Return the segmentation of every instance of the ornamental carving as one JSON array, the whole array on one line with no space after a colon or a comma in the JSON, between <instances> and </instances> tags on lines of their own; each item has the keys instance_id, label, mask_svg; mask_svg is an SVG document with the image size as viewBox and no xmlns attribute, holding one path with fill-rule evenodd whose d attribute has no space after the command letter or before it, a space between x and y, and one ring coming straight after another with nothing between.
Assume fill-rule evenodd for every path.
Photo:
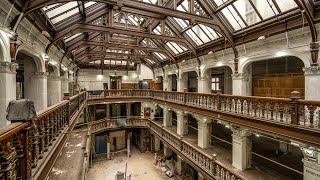
<instances>
[{"instance_id":1,"label":"ornamental carving","mask_svg":"<svg viewBox=\"0 0 320 180\"><path fill-rule=\"evenodd\" d=\"M320 66L310 66L312 67L307 67L303 68L303 70L305 73L305 75L320 75Z\"/></svg>"},{"instance_id":2,"label":"ornamental carving","mask_svg":"<svg viewBox=\"0 0 320 180\"><path fill-rule=\"evenodd\" d=\"M10 73L15 74L16 72L17 67L18 69L18 65L17 63L7 62L0 62L0 73Z\"/></svg>"},{"instance_id":3,"label":"ornamental carving","mask_svg":"<svg viewBox=\"0 0 320 180\"><path fill-rule=\"evenodd\" d=\"M48 75L48 73L46 72L35 72L34 75L35 78L40 79L46 79Z\"/></svg>"},{"instance_id":4,"label":"ornamental carving","mask_svg":"<svg viewBox=\"0 0 320 180\"><path fill-rule=\"evenodd\" d=\"M54 81L58 81L61 80L61 77L59 76L48 76L48 80Z\"/></svg>"},{"instance_id":5,"label":"ornamental carving","mask_svg":"<svg viewBox=\"0 0 320 180\"><path fill-rule=\"evenodd\" d=\"M244 79L248 76L244 73L235 73L231 75L233 79Z\"/></svg>"}]
</instances>

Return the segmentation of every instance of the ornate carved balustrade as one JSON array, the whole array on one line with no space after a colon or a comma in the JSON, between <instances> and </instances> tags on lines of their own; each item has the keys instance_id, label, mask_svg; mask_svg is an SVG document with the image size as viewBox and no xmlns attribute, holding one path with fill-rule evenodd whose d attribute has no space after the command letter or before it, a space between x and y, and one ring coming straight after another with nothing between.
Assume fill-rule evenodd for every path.
<instances>
[{"instance_id":1,"label":"ornate carved balustrade","mask_svg":"<svg viewBox=\"0 0 320 180\"><path fill-rule=\"evenodd\" d=\"M145 90L104 90L100 91L93 91L98 92L99 96L95 95L92 91L89 91L89 99L95 99L113 97L145 97L174 103L183 104L188 106L200 108L217 112L221 112L243 117L253 118L271 122L271 121L276 122L299 126L306 128L311 128L316 130L320 130L320 101L312 101L302 100L296 97L288 98L272 98L266 97L244 96L237 96L221 94L212 94L192 93L176 92Z\"/></svg>"},{"instance_id":2,"label":"ornate carved balustrade","mask_svg":"<svg viewBox=\"0 0 320 180\"><path fill-rule=\"evenodd\" d=\"M81 93L81 94L74 96L69 101L63 101L44 110L37 113L37 118L30 122L16 122L11 124L4 128L0 128L0 179L33 179L35 174L42 174L38 172L48 163L43 159L50 159L49 154L52 155L49 151L54 151L53 148L58 143L62 143L56 139L65 134L60 133L71 124L70 119L72 119L81 105L86 101L86 93Z\"/></svg>"},{"instance_id":3,"label":"ornate carved balustrade","mask_svg":"<svg viewBox=\"0 0 320 180\"><path fill-rule=\"evenodd\" d=\"M126 118L126 125L122 128L126 128L139 127L148 128L150 131L172 147L174 151L181 155L191 163L200 169L206 172L210 179L214 178L217 179L230 180L234 180L245 179L230 170L225 166L220 163L215 161L213 157L204 152L201 148L198 148L186 141L181 137L176 134L171 132L155 122L147 118L135 117ZM93 122L91 125L92 133L98 133L106 130L110 130L120 128L117 122L117 118L113 119L105 119Z\"/></svg>"}]
</instances>

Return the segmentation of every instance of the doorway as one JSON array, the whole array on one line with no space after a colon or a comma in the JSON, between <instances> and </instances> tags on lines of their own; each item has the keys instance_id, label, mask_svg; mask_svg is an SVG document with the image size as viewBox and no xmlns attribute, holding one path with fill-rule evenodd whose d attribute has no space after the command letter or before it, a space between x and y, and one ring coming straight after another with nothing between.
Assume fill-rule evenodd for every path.
<instances>
[{"instance_id":1,"label":"doorway","mask_svg":"<svg viewBox=\"0 0 320 180\"><path fill-rule=\"evenodd\" d=\"M111 89L121 89L121 76L110 76L110 85Z\"/></svg>"}]
</instances>

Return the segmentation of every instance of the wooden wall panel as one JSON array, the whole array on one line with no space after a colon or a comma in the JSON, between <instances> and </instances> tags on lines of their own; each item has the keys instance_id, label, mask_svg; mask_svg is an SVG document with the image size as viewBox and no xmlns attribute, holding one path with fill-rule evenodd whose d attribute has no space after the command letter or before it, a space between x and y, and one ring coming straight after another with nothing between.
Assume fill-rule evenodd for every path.
<instances>
[{"instance_id":1,"label":"wooden wall panel","mask_svg":"<svg viewBox=\"0 0 320 180\"><path fill-rule=\"evenodd\" d=\"M305 90L305 80L303 75L299 75L291 76L287 75L289 76L259 76L253 77L252 86L252 91L253 96L274 97L289 98L292 91L296 91L300 92L301 97L304 98Z\"/></svg>"},{"instance_id":2,"label":"wooden wall panel","mask_svg":"<svg viewBox=\"0 0 320 180\"><path fill-rule=\"evenodd\" d=\"M121 85L121 89L138 89L138 84L134 83L122 83Z\"/></svg>"}]
</instances>

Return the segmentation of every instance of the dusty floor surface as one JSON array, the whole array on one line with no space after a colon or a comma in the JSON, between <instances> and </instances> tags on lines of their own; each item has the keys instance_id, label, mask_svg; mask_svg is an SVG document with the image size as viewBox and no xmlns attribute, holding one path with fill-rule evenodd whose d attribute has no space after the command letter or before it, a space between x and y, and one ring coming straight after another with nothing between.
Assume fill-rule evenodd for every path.
<instances>
[{"instance_id":1,"label":"dusty floor surface","mask_svg":"<svg viewBox=\"0 0 320 180\"><path fill-rule=\"evenodd\" d=\"M128 168L127 173L131 175L131 180L165 180L170 179L161 171L159 167L156 167L153 163L154 153L140 153L136 148L132 148L132 155L128 161ZM126 151L123 153L115 155L112 160L100 160L93 163L93 167L89 169L88 180L115 180L115 174L119 171L124 172L127 159Z\"/></svg>"},{"instance_id":2,"label":"dusty floor surface","mask_svg":"<svg viewBox=\"0 0 320 180\"><path fill-rule=\"evenodd\" d=\"M85 146L86 132L84 132L88 129L85 127L84 128L80 128L74 129L70 135L69 134L69 138L66 143L52 169L49 175L48 180L79 180L81 175L83 160L83 151L82 147Z\"/></svg>"}]
</instances>

